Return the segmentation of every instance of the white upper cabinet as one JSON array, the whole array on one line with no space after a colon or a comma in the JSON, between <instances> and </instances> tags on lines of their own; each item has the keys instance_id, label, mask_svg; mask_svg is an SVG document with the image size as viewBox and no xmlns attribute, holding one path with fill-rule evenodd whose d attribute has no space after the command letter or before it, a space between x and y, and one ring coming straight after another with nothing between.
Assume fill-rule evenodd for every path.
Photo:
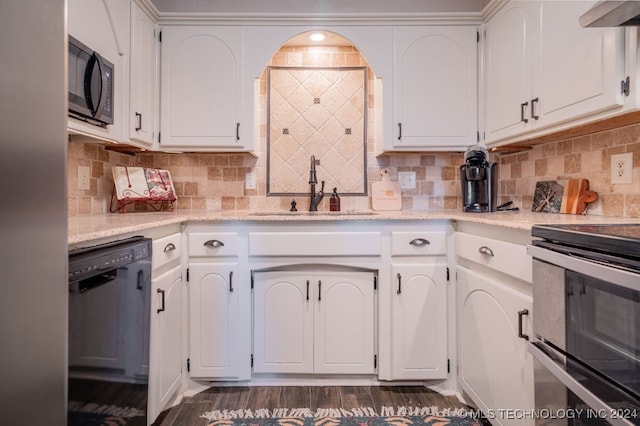
<instances>
[{"instance_id":1,"label":"white upper cabinet","mask_svg":"<svg viewBox=\"0 0 640 426\"><path fill-rule=\"evenodd\" d=\"M486 24L485 91L485 137L489 141L513 134L520 133L526 130L526 124L522 119L521 113L525 113L523 104L530 101L532 92L532 80L531 73L533 66L531 62L534 56L531 52L536 33L539 29L534 22L537 18L536 11L540 7L534 2L520 2L507 4Z\"/></svg>"},{"instance_id":2,"label":"white upper cabinet","mask_svg":"<svg viewBox=\"0 0 640 426\"><path fill-rule=\"evenodd\" d=\"M247 150L251 145L244 137L246 124L241 121L243 92L242 84L243 56L243 28L239 26L165 26L162 30L161 57L161 130L160 147L164 149L168 148L187 149L196 151L235 150L240 151Z\"/></svg>"},{"instance_id":3,"label":"white upper cabinet","mask_svg":"<svg viewBox=\"0 0 640 426\"><path fill-rule=\"evenodd\" d=\"M130 103L128 124L129 128L128 135L131 140L139 142L146 146L151 146L154 140L156 126L157 92L157 70L156 27L154 21L133 1L131 7L131 53L130 76Z\"/></svg>"},{"instance_id":4,"label":"white upper cabinet","mask_svg":"<svg viewBox=\"0 0 640 426\"><path fill-rule=\"evenodd\" d=\"M536 112L544 122L550 124L624 105L624 98L620 84L624 77L624 30L620 28L581 28L577 18L596 2L542 2L541 7L542 30L540 36L540 54L538 66L538 81L534 81L540 107Z\"/></svg>"},{"instance_id":5,"label":"white upper cabinet","mask_svg":"<svg viewBox=\"0 0 640 426\"><path fill-rule=\"evenodd\" d=\"M121 141L129 139L125 135L127 125L129 85L130 4L130 0L67 0L67 19L68 33L91 49L95 51L114 65L114 98L113 102L114 116L114 123L103 127L90 124L75 118L68 118L68 127L81 132L117 141Z\"/></svg>"},{"instance_id":6,"label":"white upper cabinet","mask_svg":"<svg viewBox=\"0 0 640 426\"><path fill-rule=\"evenodd\" d=\"M477 115L477 28L473 26L409 26L394 28L393 124L394 128L394 139L383 143L384 150L446 150L466 147L477 143L478 122Z\"/></svg>"},{"instance_id":7,"label":"white upper cabinet","mask_svg":"<svg viewBox=\"0 0 640 426\"><path fill-rule=\"evenodd\" d=\"M488 144L506 141L510 138L538 131L603 111L620 107L624 104L624 97L620 89L620 83L624 78L624 30L617 28L581 28L577 19L594 3L558 1L551 2L529 1L510 1L486 23L485 68L485 139Z\"/></svg>"}]
</instances>

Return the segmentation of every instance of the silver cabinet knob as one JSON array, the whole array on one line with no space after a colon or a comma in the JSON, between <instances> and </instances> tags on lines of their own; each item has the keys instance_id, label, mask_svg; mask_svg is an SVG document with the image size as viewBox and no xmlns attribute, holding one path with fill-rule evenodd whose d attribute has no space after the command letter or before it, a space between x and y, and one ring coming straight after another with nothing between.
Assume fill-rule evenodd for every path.
<instances>
[{"instance_id":1,"label":"silver cabinet knob","mask_svg":"<svg viewBox=\"0 0 640 426\"><path fill-rule=\"evenodd\" d=\"M218 240L209 240L202 244L206 247L215 248L223 247L224 245L224 243Z\"/></svg>"},{"instance_id":2,"label":"silver cabinet knob","mask_svg":"<svg viewBox=\"0 0 640 426\"><path fill-rule=\"evenodd\" d=\"M490 248L486 246L481 246L478 251L479 251L479 253L493 257L494 255L493 251Z\"/></svg>"},{"instance_id":3,"label":"silver cabinet knob","mask_svg":"<svg viewBox=\"0 0 640 426\"><path fill-rule=\"evenodd\" d=\"M423 238L417 238L410 241L409 244L414 246L416 247L420 247L425 246L430 244L431 243L427 240Z\"/></svg>"},{"instance_id":4,"label":"silver cabinet knob","mask_svg":"<svg viewBox=\"0 0 640 426\"><path fill-rule=\"evenodd\" d=\"M176 246L172 243L168 243L164 248L164 253L166 253L170 251L176 250Z\"/></svg>"}]
</instances>

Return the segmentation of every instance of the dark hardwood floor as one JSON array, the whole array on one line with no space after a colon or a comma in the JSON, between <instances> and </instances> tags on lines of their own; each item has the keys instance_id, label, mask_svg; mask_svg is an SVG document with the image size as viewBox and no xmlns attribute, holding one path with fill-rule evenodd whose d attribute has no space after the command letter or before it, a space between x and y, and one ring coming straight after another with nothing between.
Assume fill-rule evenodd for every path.
<instances>
[{"instance_id":1,"label":"dark hardwood floor","mask_svg":"<svg viewBox=\"0 0 640 426\"><path fill-rule=\"evenodd\" d=\"M274 387L212 387L192 397L184 398L181 404L163 412L153 426L205 426L208 420L200 417L203 413L215 410L262 409L289 408L308 408L315 412L321 408L342 408L348 410L364 407L370 407L380 414L383 406L390 407L430 407L435 406L441 409L451 409L468 408L454 396L445 396L421 386L305 386L299 387L290 386Z\"/></svg>"}]
</instances>

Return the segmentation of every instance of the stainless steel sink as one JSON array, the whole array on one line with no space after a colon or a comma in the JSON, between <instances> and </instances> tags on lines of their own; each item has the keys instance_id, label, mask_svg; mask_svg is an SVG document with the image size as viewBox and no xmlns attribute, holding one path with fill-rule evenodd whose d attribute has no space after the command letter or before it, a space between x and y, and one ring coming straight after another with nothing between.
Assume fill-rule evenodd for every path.
<instances>
[{"instance_id":1,"label":"stainless steel sink","mask_svg":"<svg viewBox=\"0 0 640 426\"><path fill-rule=\"evenodd\" d=\"M377 212L369 211L341 211L337 212L325 211L318 212L300 211L295 212L287 211L267 211L263 212L257 212L249 213L249 216L263 216L261 217L270 216L329 216L333 217L367 215L377 215Z\"/></svg>"}]
</instances>

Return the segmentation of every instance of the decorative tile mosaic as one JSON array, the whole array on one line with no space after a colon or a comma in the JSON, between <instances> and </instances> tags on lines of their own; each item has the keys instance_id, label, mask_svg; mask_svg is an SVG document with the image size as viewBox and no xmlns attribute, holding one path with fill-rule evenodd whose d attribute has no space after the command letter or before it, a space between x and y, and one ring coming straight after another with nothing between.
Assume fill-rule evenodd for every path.
<instances>
[{"instance_id":1,"label":"decorative tile mosaic","mask_svg":"<svg viewBox=\"0 0 640 426\"><path fill-rule=\"evenodd\" d=\"M367 84L365 67L338 68L268 67L268 109L267 128L269 157L267 167L267 194L281 195L290 194L302 195L309 191L309 182L310 159L313 154L319 162L316 170L319 181L326 181L325 190L336 187L340 194L367 194L366 169L366 152Z\"/></svg>"}]
</instances>

